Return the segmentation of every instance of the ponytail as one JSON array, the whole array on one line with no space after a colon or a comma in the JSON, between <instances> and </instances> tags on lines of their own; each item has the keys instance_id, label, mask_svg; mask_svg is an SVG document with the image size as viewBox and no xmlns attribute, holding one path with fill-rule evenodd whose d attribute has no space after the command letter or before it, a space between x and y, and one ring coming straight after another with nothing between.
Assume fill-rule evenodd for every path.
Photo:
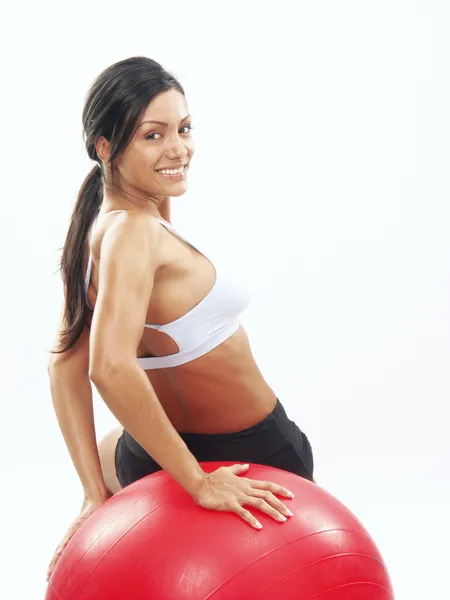
<instances>
[{"instance_id":1,"label":"ponytail","mask_svg":"<svg viewBox=\"0 0 450 600\"><path fill-rule=\"evenodd\" d=\"M86 315L89 308L86 303L84 283L84 273L83 264L85 244L89 230L99 212L102 202L103 177L101 165L97 164L90 172L81 186L72 215L62 254L60 265L60 271L64 286L65 305L64 318L65 329L60 332L59 349L51 352L57 354L62 353L70 349L76 342L81 335L86 323Z\"/></svg>"}]
</instances>

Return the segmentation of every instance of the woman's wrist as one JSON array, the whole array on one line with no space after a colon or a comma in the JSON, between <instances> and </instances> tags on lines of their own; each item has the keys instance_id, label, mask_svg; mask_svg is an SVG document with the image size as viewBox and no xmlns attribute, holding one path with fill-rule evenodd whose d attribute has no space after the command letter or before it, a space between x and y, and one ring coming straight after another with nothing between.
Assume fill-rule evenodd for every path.
<instances>
[{"instance_id":1,"label":"woman's wrist","mask_svg":"<svg viewBox=\"0 0 450 600\"><path fill-rule=\"evenodd\" d=\"M195 501L195 499L204 482L208 475L207 472L206 474L196 460L195 468L189 473L189 477L184 478L183 477L184 481L179 483Z\"/></svg>"},{"instance_id":2,"label":"woman's wrist","mask_svg":"<svg viewBox=\"0 0 450 600\"><path fill-rule=\"evenodd\" d=\"M112 496L112 494L105 485L99 487L87 489L84 489L84 504L91 502L100 504L104 502Z\"/></svg>"}]
</instances>

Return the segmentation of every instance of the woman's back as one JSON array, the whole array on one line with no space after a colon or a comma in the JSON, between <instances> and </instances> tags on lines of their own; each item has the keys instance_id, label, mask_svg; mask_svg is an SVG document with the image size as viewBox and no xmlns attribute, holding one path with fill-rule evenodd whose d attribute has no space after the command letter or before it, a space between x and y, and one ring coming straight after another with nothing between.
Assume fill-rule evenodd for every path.
<instances>
[{"instance_id":1,"label":"woman's back","mask_svg":"<svg viewBox=\"0 0 450 600\"><path fill-rule=\"evenodd\" d=\"M254 360L246 333L239 323L238 316L249 302L245 283L231 265L215 256L213 260L194 247L194 243L185 239L167 223L159 219L160 225L156 230L158 255L153 287L146 317L146 324L137 351L137 355L167 415L178 431L193 432L224 433L246 428L270 413L276 400L274 393L264 380ZM111 211L99 217L93 230L91 242L86 244L85 265L89 282L87 298L90 307L95 308L98 285L98 269L101 243L105 233L123 211ZM92 269L89 271L89 246L92 250Z\"/></svg>"}]
</instances>

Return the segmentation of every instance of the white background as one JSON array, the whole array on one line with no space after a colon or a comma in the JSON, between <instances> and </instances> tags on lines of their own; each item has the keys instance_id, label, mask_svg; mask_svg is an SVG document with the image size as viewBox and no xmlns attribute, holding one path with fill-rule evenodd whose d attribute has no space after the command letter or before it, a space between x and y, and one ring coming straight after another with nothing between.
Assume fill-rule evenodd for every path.
<instances>
[{"instance_id":1,"label":"white background","mask_svg":"<svg viewBox=\"0 0 450 600\"><path fill-rule=\"evenodd\" d=\"M81 3L31 2L3 9L1 44L2 195L0 229L2 283L1 306L1 437L2 595L9 600L43 597L47 565L62 535L81 507L82 491L54 415L46 368L63 294L57 265L77 191L92 165L85 155L81 134L81 115L84 97L93 79L112 63L138 54L152 57L177 76L185 88L193 121L197 152L191 168L188 193L173 200L173 224L179 229L221 240L224 251L241 251L251 263L258 293L243 317L260 368L294 420L306 431L314 447L317 481L344 502L371 532L389 567L398 600L447 597L449 510L450 497L448 423L450 336L449 146L449 4L430 0L226 2L98 2ZM99 439L117 423L97 395L94 406Z\"/></svg>"}]
</instances>

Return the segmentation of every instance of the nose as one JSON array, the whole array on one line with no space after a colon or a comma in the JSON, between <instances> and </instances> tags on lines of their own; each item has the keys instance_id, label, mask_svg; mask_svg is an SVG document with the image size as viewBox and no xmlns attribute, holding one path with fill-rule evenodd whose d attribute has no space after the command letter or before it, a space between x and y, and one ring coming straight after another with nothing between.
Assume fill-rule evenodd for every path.
<instances>
[{"instance_id":1,"label":"nose","mask_svg":"<svg viewBox=\"0 0 450 600\"><path fill-rule=\"evenodd\" d=\"M185 145L183 140L178 136L176 136L171 144L169 149L167 153L169 159L172 158L178 158L185 159L188 155L188 151Z\"/></svg>"}]
</instances>

